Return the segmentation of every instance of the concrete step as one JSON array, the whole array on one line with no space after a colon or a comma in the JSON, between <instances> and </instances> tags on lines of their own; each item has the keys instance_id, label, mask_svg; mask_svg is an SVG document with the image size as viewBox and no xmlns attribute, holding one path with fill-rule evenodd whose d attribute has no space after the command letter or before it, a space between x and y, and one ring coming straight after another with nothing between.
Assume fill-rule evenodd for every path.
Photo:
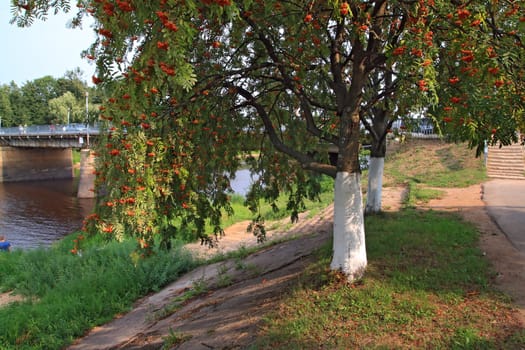
<instances>
[{"instance_id":1,"label":"concrete step","mask_svg":"<svg viewBox=\"0 0 525 350\"><path fill-rule=\"evenodd\" d=\"M489 161L497 163L518 163L525 164L525 161L523 157L497 157L491 156L493 157L488 157L487 161Z\"/></svg>"},{"instance_id":2,"label":"concrete step","mask_svg":"<svg viewBox=\"0 0 525 350\"><path fill-rule=\"evenodd\" d=\"M487 166L491 168L493 167L500 168L524 168L524 164L523 161L514 161L510 162L508 161L494 160L490 160L487 162Z\"/></svg>"},{"instance_id":3,"label":"concrete step","mask_svg":"<svg viewBox=\"0 0 525 350\"><path fill-rule=\"evenodd\" d=\"M523 169L493 169L487 168L487 175L492 177L493 176L513 176L524 177L525 175L525 170Z\"/></svg>"},{"instance_id":4,"label":"concrete step","mask_svg":"<svg viewBox=\"0 0 525 350\"><path fill-rule=\"evenodd\" d=\"M518 179L525 179L525 149L519 144L510 145L501 147L497 146L490 146L489 148L487 162L487 176L493 178Z\"/></svg>"},{"instance_id":5,"label":"concrete step","mask_svg":"<svg viewBox=\"0 0 525 350\"><path fill-rule=\"evenodd\" d=\"M525 180L525 176L510 175L504 174L505 175L499 174L488 174L486 175L490 178L499 179L520 180Z\"/></svg>"},{"instance_id":6,"label":"concrete step","mask_svg":"<svg viewBox=\"0 0 525 350\"><path fill-rule=\"evenodd\" d=\"M489 152L488 158L499 159L523 159L523 153L521 152L515 152L499 153Z\"/></svg>"},{"instance_id":7,"label":"concrete step","mask_svg":"<svg viewBox=\"0 0 525 350\"><path fill-rule=\"evenodd\" d=\"M497 155L504 154L522 154L525 152L525 148L523 146L519 145L510 145L512 146L494 147L489 147L488 149L489 155L492 154L499 154Z\"/></svg>"},{"instance_id":8,"label":"concrete step","mask_svg":"<svg viewBox=\"0 0 525 350\"><path fill-rule=\"evenodd\" d=\"M499 175L505 175L520 176L524 176L525 172L523 169L491 169L486 171L489 176L490 174Z\"/></svg>"}]
</instances>

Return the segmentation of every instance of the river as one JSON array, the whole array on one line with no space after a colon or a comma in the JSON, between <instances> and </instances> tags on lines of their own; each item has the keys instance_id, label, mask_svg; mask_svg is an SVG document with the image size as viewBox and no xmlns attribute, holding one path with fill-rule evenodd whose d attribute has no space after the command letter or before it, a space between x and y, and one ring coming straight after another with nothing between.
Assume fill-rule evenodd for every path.
<instances>
[{"instance_id":1,"label":"river","mask_svg":"<svg viewBox=\"0 0 525 350\"><path fill-rule=\"evenodd\" d=\"M42 246L47 247L57 240L81 228L83 219L92 212L95 200L89 199L80 199L76 197L77 180L55 180L52 181L0 183L0 235L4 235L11 243L13 249L29 249ZM236 179L232 181L231 186L235 192L244 195L251 181L249 170L238 170Z\"/></svg>"},{"instance_id":2,"label":"river","mask_svg":"<svg viewBox=\"0 0 525 350\"><path fill-rule=\"evenodd\" d=\"M0 183L0 234L6 236L7 240L11 242L13 249L25 249L43 246L48 246L53 242L81 228L83 218L92 211L94 203L93 199L76 199L76 180L55 180L52 181Z\"/></svg>"}]
</instances>

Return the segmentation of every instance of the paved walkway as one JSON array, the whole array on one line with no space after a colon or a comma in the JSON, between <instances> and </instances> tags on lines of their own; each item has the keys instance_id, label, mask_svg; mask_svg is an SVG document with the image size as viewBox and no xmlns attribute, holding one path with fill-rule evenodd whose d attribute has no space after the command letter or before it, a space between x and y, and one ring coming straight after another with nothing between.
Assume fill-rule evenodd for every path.
<instances>
[{"instance_id":1,"label":"paved walkway","mask_svg":"<svg viewBox=\"0 0 525 350\"><path fill-rule=\"evenodd\" d=\"M525 254L525 180L511 180L497 179L486 182L483 186L484 190L483 200L485 201L487 210L490 215L516 248Z\"/></svg>"}]
</instances>

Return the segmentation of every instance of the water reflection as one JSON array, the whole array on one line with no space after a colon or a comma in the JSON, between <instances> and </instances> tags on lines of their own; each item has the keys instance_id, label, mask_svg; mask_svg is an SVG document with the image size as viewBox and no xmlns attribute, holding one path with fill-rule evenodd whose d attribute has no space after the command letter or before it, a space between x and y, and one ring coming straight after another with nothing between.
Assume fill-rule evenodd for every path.
<instances>
[{"instance_id":1,"label":"water reflection","mask_svg":"<svg viewBox=\"0 0 525 350\"><path fill-rule=\"evenodd\" d=\"M55 241L77 230L81 227L83 219L92 212L94 205L94 199L80 199L76 197L77 181L73 180L56 180L50 181L0 183L0 234L5 235L12 244L13 249L25 249L51 245ZM236 172L236 177L231 183L232 188L237 194L246 195L252 180L249 169L241 169Z\"/></svg>"},{"instance_id":2,"label":"water reflection","mask_svg":"<svg viewBox=\"0 0 525 350\"><path fill-rule=\"evenodd\" d=\"M249 169L238 169L236 173L235 179L231 179L230 185L235 193L245 196L248 191L250 186L257 177L256 175L252 177L251 173Z\"/></svg>"},{"instance_id":3,"label":"water reflection","mask_svg":"<svg viewBox=\"0 0 525 350\"><path fill-rule=\"evenodd\" d=\"M76 182L72 180L57 180L55 181L21 182L13 183L0 183L0 234L4 234L12 244L13 249L21 248L23 249L46 246L72 232L77 230L81 227L83 218L89 214L93 208L94 200L90 199L76 199Z\"/></svg>"}]
</instances>

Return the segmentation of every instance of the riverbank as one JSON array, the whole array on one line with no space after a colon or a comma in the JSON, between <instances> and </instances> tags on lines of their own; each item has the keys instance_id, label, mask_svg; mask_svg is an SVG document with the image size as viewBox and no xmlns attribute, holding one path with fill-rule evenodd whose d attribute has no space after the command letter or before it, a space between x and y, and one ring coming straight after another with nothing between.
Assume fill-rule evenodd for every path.
<instances>
[{"instance_id":1,"label":"riverbank","mask_svg":"<svg viewBox=\"0 0 525 350\"><path fill-rule=\"evenodd\" d=\"M524 316L525 305L512 306L491 289L491 284L513 294L524 280L504 281L500 278L492 279L484 264L485 258L476 250L477 234L470 226L457 221L457 213L481 229L480 247L484 255L498 260L498 275L520 272L512 264L500 265L506 256L512 259L512 247L486 214L480 194L480 185L457 189L445 189L442 198L419 204L420 214L400 213L405 188L386 188L384 204L390 211L377 219L376 229L368 227L370 264L366 278L357 284L347 285L326 272L326 256L318 250L329 251L332 206L311 218L303 218L300 226L291 226L281 237L278 229L274 237L279 239L296 238L251 254L241 253L228 260L205 266L191 272L159 292L140 301L132 311L105 325L96 328L70 348L70 350L159 348L168 344L179 349L231 348L311 348L320 346L354 348L374 346L409 348L448 347L452 341L458 346L469 344L484 344L487 349L525 345ZM393 230L392 221L405 220L413 228L442 226L442 233L453 240L449 247L438 247L428 241L426 247L416 245L414 251L405 243L401 264L409 270L410 280L396 282L395 292L375 285L379 283L392 283L404 274L393 262L389 267L394 275L382 271L388 266L379 264L380 256L395 256L400 253L393 241L377 253L377 226L386 226L386 230ZM241 226L235 225L227 229L221 247L214 252L199 246L191 246L199 254L225 253L235 248L248 249L252 246ZM462 273L446 266L435 266L436 256L447 256L455 253L469 263L464 268L472 269ZM426 259L441 277L413 274L427 264ZM454 240L466 232L473 234L471 243L462 240L460 251ZM361 327L382 314L381 324L367 330ZM392 233L403 243L408 230L404 228ZM426 240L437 233L418 231L418 240ZM362 298L370 293L379 293L372 305L365 306L368 297ZM352 297L333 299L341 292L352 293ZM346 318L346 311L356 309L359 314ZM402 303L383 306L393 297ZM415 295L410 286L418 285ZM427 256L428 248L435 256ZM375 281L379 272L381 282ZM315 307L323 304L323 311ZM510 294L518 300L520 295ZM468 335L456 332L469 331ZM402 332L397 327L404 324Z\"/></svg>"},{"instance_id":2,"label":"riverbank","mask_svg":"<svg viewBox=\"0 0 525 350\"><path fill-rule=\"evenodd\" d=\"M109 330L106 339L123 340L117 347L129 349L180 343L202 346L229 341L250 344L256 341L262 349L267 339L271 339L272 348L321 344L332 339L358 339L361 334L373 339L373 334L382 334L384 339L398 339L401 330L395 324L407 327L406 339L424 340L419 336L428 334L412 325L438 330L431 334L443 349L452 343L465 345L477 341L490 345L517 344L521 336L515 307L494 289L494 275L478 245L479 233L457 217L461 210L421 210L430 199L445 195L446 190L427 192L427 179L449 183L477 178L481 170L474 167L470 175L462 165L475 163L458 159L456 146L437 144L423 149L410 149L408 155L390 159L387 180L390 188L411 189L407 200L396 206L387 204L386 188L383 208L393 211L367 219L367 244L370 267L363 283L348 285L329 271L330 243L329 226L322 228L322 222L330 224L330 213L322 210L303 216L300 222L303 228L290 241L275 235L281 243L256 252L243 240L252 237L237 225L237 239L230 245L236 252L227 253L227 239L235 236L230 230L219 248L220 258L196 270L198 264L185 249L134 263L130 258L135 243L81 242L82 256L70 254L73 237L69 237L50 253L38 251L27 254L0 255L0 285L4 291L15 289L19 295L31 296L33 302L12 303L0 309L0 347L8 349L58 349L75 340L96 325L105 325L95 329ZM119 329L147 329L122 338L106 325L117 313L117 320L125 319L141 307L148 317ZM441 315L451 315L462 322L434 327L432 320L446 321ZM279 221L273 228L286 233L293 232L295 226ZM396 186L396 173L415 181ZM300 320L295 316L306 310L314 310L316 314ZM173 281L187 281L175 289L162 287ZM382 324L388 325L395 333L375 332ZM342 332L349 327L360 332L346 336ZM179 276L186 271L196 271L192 278ZM303 326L308 324L318 326L323 332ZM166 327L153 332L155 325ZM306 236L311 228L318 232ZM314 317L330 315L320 321ZM450 170L450 162L454 163L455 172ZM381 321L379 325L368 323L374 320ZM76 346L87 344L83 338ZM473 315L482 323L472 322ZM483 323L493 328L485 330ZM300 303L293 307L293 299ZM377 309L376 305L389 306ZM360 347L349 344L347 348Z\"/></svg>"}]
</instances>

